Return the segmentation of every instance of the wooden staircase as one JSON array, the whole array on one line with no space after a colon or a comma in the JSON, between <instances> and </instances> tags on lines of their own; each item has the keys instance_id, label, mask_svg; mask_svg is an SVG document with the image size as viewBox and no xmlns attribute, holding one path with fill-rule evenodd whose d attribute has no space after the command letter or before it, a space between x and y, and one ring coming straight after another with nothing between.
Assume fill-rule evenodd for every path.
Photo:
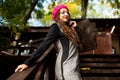
<instances>
[{"instance_id":1,"label":"wooden staircase","mask_svg":"<svg viewBox=\"0 0 120 80\"><path fill-rule=\"evenodd\" d=\"M80 70L83 77L83 80L120 80L120 58L119 60L120 56L120 55L114 55L110 54L112 55L108 54L110 55L106 54L92 54L94 55L90 54L85 54L87 55L83 54L85 55L80 55Z\"/></svg>"}]
</instances>

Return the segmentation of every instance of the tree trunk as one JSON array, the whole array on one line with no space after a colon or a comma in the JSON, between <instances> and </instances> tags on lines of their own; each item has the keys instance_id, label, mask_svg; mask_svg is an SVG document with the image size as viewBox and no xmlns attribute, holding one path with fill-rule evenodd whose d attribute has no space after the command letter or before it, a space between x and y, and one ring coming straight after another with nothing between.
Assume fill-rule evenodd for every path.
<instances>
[{"instance_id":1,"label":"tree trunk","mask_svg":"<svg viewBox=\"0 0 120 80\"><path fill-rule=\"evenodd\" d=\"M81 10L83 13L82 18L86 18L87 7L88 5L88 0L81 0L82 2L81 1L82 7L81 5Z\"/></svg>"},{"instance_id":2,"label":"tree trunk","mask_svg":"<svg viewBox=\"0 0 120 80\"><path fill-rule=\"evenodd\" d=\"M34 8L38 2L38 0L33 0L31 3L31 4L29 8L26 12L22 19L21 18L21 23L26 24L28 19L29 19L31 14L34 9Z\"/></svg>"},{"instance_id":3,"label":"tree trunk","mask_svg":"<svg viewBox=\"0 0 120 80\"><path fill-rule=\"evenodd\" d=\"M117 0L115 0L116 5L117 3L117 7L119 10L120 6L119 1Z\"/></svg>"}]
</instances>

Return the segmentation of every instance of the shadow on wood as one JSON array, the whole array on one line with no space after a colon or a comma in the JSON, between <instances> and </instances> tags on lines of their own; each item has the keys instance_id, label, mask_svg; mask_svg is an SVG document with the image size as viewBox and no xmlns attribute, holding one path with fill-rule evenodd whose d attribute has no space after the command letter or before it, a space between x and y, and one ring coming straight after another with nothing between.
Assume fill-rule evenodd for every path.
<instances>
[{"instance_id":1,"label":"shadow on wood","mask_svg":"<svg viewBox=\"0 0 120 80\"><path fill-rule=\"evenodd\" d=\"M45 75L44 74L46 70L47 68L52 74L53 75L49 74L46 74L46 77L50 79L50 80L54 80L55 76L54 70L54 66L55 60L54 61L56 53L54 49L54 45L52 44L45 52L43 56L39 58L39 59L36 63L36 64L27 69L22 72L17 72L11 75L7 80L43 80L46 78L44 77ZM52 63L50 63L51 60Z\"/></svg>"}]
</instances>

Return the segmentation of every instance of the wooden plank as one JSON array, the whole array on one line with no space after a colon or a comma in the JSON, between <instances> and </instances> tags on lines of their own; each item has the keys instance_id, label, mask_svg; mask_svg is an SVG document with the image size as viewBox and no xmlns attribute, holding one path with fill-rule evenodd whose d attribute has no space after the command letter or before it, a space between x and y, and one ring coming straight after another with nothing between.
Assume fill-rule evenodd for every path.
<instances>
[{"instance_id":1,"label":"wooden plank","mask_svg":"<svg viewBox=\"0 0 120 80\"><path fill-rule=\"evenodd\" d=\"M23 71L23 72L16 72L10 76L7 80L26 80L27 79L27 80L31 80L31 78L33 75L36 75L37 72L35 70L37 69L38 72L39 67L43 68L43 66L40 64L40 62L42 62L43 59L48 55L48 53L50 53L50 51L54 49L54 45L53 44L45 51L44 55L39 58L39 60L36 62L37 63L39 62L39 64L36 64L33 66ZM31 74L34 74L31 76ZM35 72L34 72L35 71ZM17 77L16 77L17 76ZM28 79L29 78L29 79Z\"/></svg>"}]
</instances>

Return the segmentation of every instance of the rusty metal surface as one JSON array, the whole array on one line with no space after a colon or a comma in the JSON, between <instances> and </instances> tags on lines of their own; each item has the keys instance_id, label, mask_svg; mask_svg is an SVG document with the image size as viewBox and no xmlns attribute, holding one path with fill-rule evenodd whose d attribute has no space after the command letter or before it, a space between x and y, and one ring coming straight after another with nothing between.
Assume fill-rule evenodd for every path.
<instances>
[{"instance_id":1,"label":"rusty metal surface","mask_svg":"<svg viewBox=\"0 0 120 80\"><path fill-rule=\"evenodd\" d=\"M97 39L97 49L89 51L82 53L80 54L112 54L112 46L111 33L107 32L98 32Z\"/></svg>"}]
</instances>

